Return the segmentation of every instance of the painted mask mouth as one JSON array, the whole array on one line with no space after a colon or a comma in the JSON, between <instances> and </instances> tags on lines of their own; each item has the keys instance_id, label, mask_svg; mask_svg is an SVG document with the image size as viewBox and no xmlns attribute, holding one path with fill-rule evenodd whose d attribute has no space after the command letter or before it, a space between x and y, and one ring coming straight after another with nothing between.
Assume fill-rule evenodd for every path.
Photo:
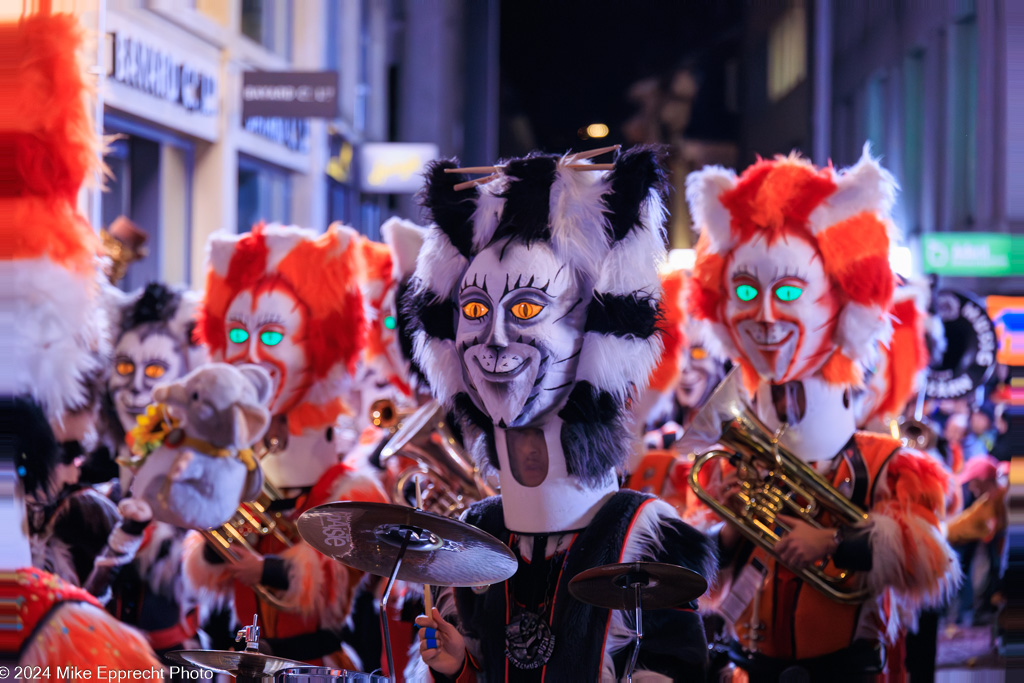
<instances>
[{"instance_id":1,"label":"painted mask mouth","mask_svg":"<svg viewBox=\"0 0 1024 683\"><path fill-rule=\"evenodd\" d=\"M794 330L787 324L774 324L767 326L760 323L755 323L745 327L745 331L755 345L764 349L776 349L785 345L791 340L794 334Z\"/></svg>"},{"instance_id":2,"label":"painted mask mouth","mask_svg":"<svg viewBox=\"0 0 1024 683\"><path fill-rule=\"evenodd\" d=\"M464 367L473 389L478 396L484 410L495 423L513 424L523 411L533 392L542 360L541 353L537 348L527 344L514 342L505 347L493 347L481 345L472 346L464 352Z\"/></svg>"},{"instance_id":3,"label":"painted mask mouth","mask_svg":"<svg viewBox=\"0 0 1024 683\"><path fill-rule=\"evenodd\" d=\"M532 359L528 357L519 361L518 365L506 370L504 369L497 371L488 370L478 356L473 358L479 369L480 374L485 380L493 382L508 382L520 375L530 364ZM508 366L504 364L499 364L500 369Z\"/></svg>"},{"instance_id":4,"label":"painted mask mouth","mask_svg":"<svg viewBox=\"0 0 1024 683\"><path fill-rule=\"evenodd\" d=\"M117 400L122 410L129 414L136 415L144 413L148 403L153 400L151 394L148 398L133 393L129 391L122 391L119 395Z\"/></svg>"}]
</instances>

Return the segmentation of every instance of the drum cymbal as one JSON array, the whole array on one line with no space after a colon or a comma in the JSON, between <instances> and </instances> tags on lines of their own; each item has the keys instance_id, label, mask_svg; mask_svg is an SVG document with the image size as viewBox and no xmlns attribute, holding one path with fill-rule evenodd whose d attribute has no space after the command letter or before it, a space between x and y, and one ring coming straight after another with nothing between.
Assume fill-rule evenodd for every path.
<instances>
[{"instance_id":1,"label":"drum cymbal","mask_svg":"<svg viewBox=\"0 0 1024 683\"><path fill-rule=\"evenodd\" d=\"M311 509L300 516L297 526L302 538L320 552L349 566L380 576L390 576L406 535L411 535L396 578L404 581L442 586L470 587L488 585L504 581L516 572L519 563L512 551L495 537L469 524L403 506L368 502L345 501L325 504Z\"/></svg>"},{"instance_id":2,"label":"drum cymbal","mask_svg":"<svg viewBox=\"0 0 1024 683\"><path fill-rule=\"evenodd\" d=\"M180 663L193 665L203 669L226 674L241 679L271 678L281 670L308 665L302 662L246 651L188 650L180 650L167 653L167 657Z\"/></svg>"},{"instance_id":3,"label":"drum cymbal","mask_svg":"<svg viewBox=\"0 0 1024 683\"><path fill-rule=\"evenodd\" d=\"M636 608L635 584L641 584L641 608L646 609L670 608L692 601L704 593L708 587L706 580L696 572L676 565L652 562L634 562L605 565L593 568L576 575L569 583L569 592L579 601L604 608L620 610L631 610Z\"/></svg>"}]
</instances>

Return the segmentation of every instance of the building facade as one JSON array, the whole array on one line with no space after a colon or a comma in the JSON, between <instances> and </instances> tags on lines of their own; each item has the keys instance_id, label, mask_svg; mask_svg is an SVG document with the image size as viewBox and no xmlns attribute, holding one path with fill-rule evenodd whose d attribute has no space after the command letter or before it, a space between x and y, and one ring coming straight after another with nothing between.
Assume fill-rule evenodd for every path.
<instances>
[{"instance_id":1,"label":"building facade","mask_svg":"<svg viewBox=\"0 0 1024 683\"><path fill-rule=\"evenodd\" d=\"M821 60L828 77L816 91L814 127L822 142L823 156L842 166L857 160L865 140L895 175L901 187L896 216L919 273L922 262L921 236L928 233L963 232L1008 234L1024 232L1024 194L1019 191L1024 144L1024 129L1013 123L1024 119L1020 65L1024 63L1024 4L1010 0L944 0L940 2L909 0L882 3L816 0L817 25L832 29L818 37L815 59ZM1023 294L1019 277L943 277L943 285L981 294Z\"/></svg>"},{"instance_id":2,"label":"building facade","mask_svg":"<svg viewBox=\"0 0 1024 683\"><path fill-rule=\"evenodd\" d=\"M205 243L218 230L244 231L260 220L292 223L320 230L339 219L376 239L380 225L392 212L419 218L408 190L404 200L359 181L363 144L395 141L431 143L444 155L461 155L466 147L486 147L496 113L483 106L467 107L464 54L449 48L496 18L494 0L468 9L464 0L100 0L81 17L84 25L101 37L98 48L103 130L109 141L105 158L110 174L91 214L97 228L109 226L118 216L126 216L149 234L147 257L133 264L121 286L131 290L153 279L202 286ZM243 118L241 90L246 71L337 71L339 114L332 119ZM486 53L481 72L480 83L490 75ZM477 118L467 126L465 116Z\"/></svg>"}]
</instances>

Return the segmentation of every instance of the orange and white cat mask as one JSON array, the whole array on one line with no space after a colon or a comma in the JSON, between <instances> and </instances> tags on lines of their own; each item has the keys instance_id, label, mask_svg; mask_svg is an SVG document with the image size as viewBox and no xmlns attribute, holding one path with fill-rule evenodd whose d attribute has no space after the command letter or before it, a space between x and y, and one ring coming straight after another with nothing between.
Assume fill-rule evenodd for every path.
<instances>
[{"instance_id":1,"label":"orange and white cat mask","mask_svg":"<svg viewBox=\"0 0 1024 683\"><path fill-rule=\"evenodd\" d=\"M74 15L42 13L0 24L0 54L4 54L4 67L0 72L0 139L0 174L3 178L0 204L0 317L4 322L0 353L0 392L7 395L28 395L41 404L52 424L68 439L83 437L65 423L72 414L90 413L98 395L97 378L103 376L110 342L98 252L100 242L76 204L80 188L101 168L100 143L92 117L90 100L93 84L79 58L84 31Z\"/></svg>"},{"instance_id":2,"label":"orange and white cat mask","mask_svg":"<svg viewBox=\"0 0 1024 683\"><path fill-rule=\"evenodd\" d=\"M206 291L197 326L197 335L208 345L213 360L235 364L257 364L269 372L273 382L271 414L286 418L288 437L294 443L302 435L330 429L339 416L349 410L343 399L366 339L366 322L359 282L358 234L336 222L323 234L292 226L258 224L250 233L239 235L218 234L211 237ZM338 459L332 443L318 438L316 444L292 449L277 467L263 459L268 477L278 486L300 486L298 479L313 479ZM304 465L292 459L301 456L315 460Z\"/></svg>"},{"instance_id":3,"label":"orange and white cat mask","mask_svg":"<svg viewBox=\"0 0 1024 683\"><path fill-rule=\"evenodd\" d=\"M846 388L862 383L862 363L870 362L877 347L891 332L889 313L895 281L888 259L892 225L889 214L895 199L896 183L866 150L857 165L840 172L830 166L820 169L796 155L759 161L737 178L733 171L711 166L688 176L687 196L696 225L701 232L690 293L690 315L707 324L723 355L739 361L749 392L761 381L779 384L821 373L827 384Z\"/></svg>"},{"instance_id":4,"label":"orange and white cat mask","mask_svg":"<svg viewBox=\"0 0 1024 683\"><path fill-rule=\"evenodd\" d=\"M365 238L360 240L363 263L362 291L368 311L368 337L356 385L362 397L362 406L367 409L376 399L391 399L397 404L414 404L414 378L410 368L411 353L411 340L402 340L403 324L398 302L414 271L417 257L425 239L426 229L409 221L392 217L381 226L382 244ZM361 410L360 415L367 415L367 410Z\"/></svg>"}]
</instances>

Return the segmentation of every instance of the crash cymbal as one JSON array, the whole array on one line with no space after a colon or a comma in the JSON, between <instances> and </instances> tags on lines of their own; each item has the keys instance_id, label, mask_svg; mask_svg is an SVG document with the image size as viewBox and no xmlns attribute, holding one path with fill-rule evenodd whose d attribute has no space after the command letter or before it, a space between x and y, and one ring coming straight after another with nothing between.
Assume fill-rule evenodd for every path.
<instances>
[{"instance_id":1,"label":"crash cymbal","mask_svg":"<svg viewBox=\"0 0 1024 683\"><path fill-rule=\"evenodd\" d=\"M380 576L390 576L404 540L410 537L396 578L409 582L434 585L467 587L488 585L506 580L516 572L519 563L512 551L495 537L469 524L403 506L377 503L344 501L321 505L302 514L298 521L298 529L304 540L322 553L347 565Z\"/></svg>"},{"instance_id":2,"label":"crash cymbal","mask_svg":"<svg viewBox=\"0 0 1024 683\"><path fill-rule=\"evenodd\" d=\"M277 672L286 669L308 665L302 662L246 651L188 650L180 650L167 653L167 657L180 663L193 665L206 670L227 674L242 680L262 679L272 679Z\"/></svg>"},{"instance_id":3,"label":"crash cymbal","mask_svg":"<svg viewBox=\"0 0 1024 683\"><path fill-rule=\"evenodd\" d=\"M569 592L579 601L604 608L620 610L631 610L636 608L635 585L640 584L642 609L657 609L674 607L692 601L704 593L708 587L706 580L696 572L676 565L652 562L633 562L606 565L593 568L576 575L569 583Z\"/></svg>"}]
</instances>

